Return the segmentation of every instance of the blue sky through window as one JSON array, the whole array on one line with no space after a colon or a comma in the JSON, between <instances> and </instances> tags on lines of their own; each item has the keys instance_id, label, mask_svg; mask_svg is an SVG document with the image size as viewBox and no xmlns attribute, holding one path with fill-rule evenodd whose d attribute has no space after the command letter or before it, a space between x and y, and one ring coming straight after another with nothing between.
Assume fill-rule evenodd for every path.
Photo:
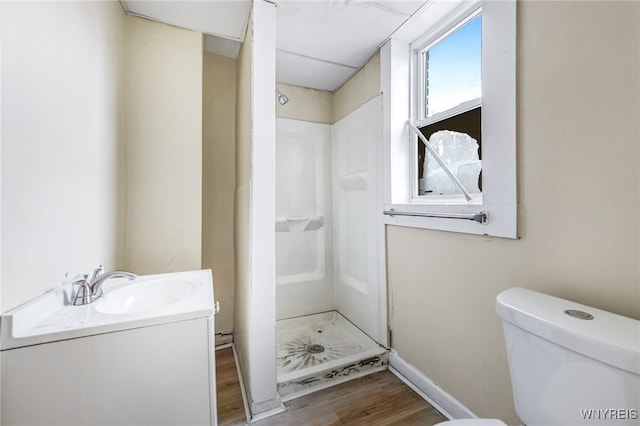
<instances>
[{"instance_id":1,"label":"blue sky through window","mask_svg":"<svg viewBox=\"0 0 640 426\"><path fill-rule=\"evenodd\" d=\"M428 50L428 78L427 117L454 107L464 102L481 97L481 34L482 16L479 15Z\"/></svg>"}]
</instances>

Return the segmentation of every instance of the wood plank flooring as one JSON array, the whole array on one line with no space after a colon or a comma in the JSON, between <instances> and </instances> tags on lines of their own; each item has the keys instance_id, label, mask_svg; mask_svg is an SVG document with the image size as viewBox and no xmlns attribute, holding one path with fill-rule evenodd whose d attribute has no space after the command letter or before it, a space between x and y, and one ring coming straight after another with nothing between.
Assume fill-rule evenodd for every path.
<instances>
[{"instance_id":1,"label":"wood plank flooring","mask_svg":"<svg viewBox=\"0 0 640 426\"><path fill-rule=\"evenodd\" d=\"M412 425L429 426L447 420L444 416L437 411L394 375L389 370L369 375L304 396L285 403L288 411L251 424L261 426L366 426L408 426ZM216 365L218 400L218 421L220 426L246 425L246 420L232 349L228 348L216 351Z\"/></svg>"},{"instance_id":2,"label":"wood plank flooring","mask_svg":"<svg viewBox=\"0 0 640 426\"><path fill-rule=\"evenodd\" d=\"M216 366L216 379L218 420L218 426L246 425L246 418L238 375L237 372L232 347L216 350L215 354Z\"/></svg>"}]
</instances>

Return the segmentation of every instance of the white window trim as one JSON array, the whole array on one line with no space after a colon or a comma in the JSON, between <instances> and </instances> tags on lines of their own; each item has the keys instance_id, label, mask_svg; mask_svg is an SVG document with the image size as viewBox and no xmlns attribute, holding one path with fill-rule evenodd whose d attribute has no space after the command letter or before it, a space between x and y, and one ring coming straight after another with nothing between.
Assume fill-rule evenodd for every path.
<instances>
[{"instance_id":1,"label":"white window trim","mask_svg":"<svg viewBox=\"0 0 640 426\"><path fill-rule=\"evenodd\" d=\"M477 98L465 102L459 105L441 112L439 112L429 117L425 118L414 118L413 120L417 127L423 127L452 117L482 106L482 98Z\"/></svg>"},{"instance_id":2,"label":"white window trim","mask_svg":"<svg viewBox=\"0 0 640 426\"><path fill-rule=\"evenodd\" d=\"M485 224L469 220L437 218L422 216L384 215L386 224L513 238L517 237L516 158L516 0L498 1L466 1L432 0L400 28L381 48L381 86L383 94L384 170L384 189L385 211L405 212L422 215L471 214L486 212L488 220ZM482 38L482 59L483 79L482 83L483 169L483 195L468 202L461 196L418 198L414 197L415 166L413 160L417 141L405 121L412 116L413 101L410 92L412 73L410 44L424 45L434 40L481 6L483 15Z\"/></svg>"}]
</instances>

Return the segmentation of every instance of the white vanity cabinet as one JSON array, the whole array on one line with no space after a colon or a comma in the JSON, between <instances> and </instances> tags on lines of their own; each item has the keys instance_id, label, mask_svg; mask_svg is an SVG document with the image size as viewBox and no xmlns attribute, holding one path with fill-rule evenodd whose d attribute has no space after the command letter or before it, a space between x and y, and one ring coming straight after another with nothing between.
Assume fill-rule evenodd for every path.
<instances>
[{"instance_id":1,"label":"white vanity cabinet","mask_svg":"<svg viewBox=\"0 0 640 426\"><path fill-rule=\"evenodd\" d=\"M175 307L171 315L148 316L144 321L129 321L92 335L92 326L86 327L88 335L40 343L4 349L0 352L1 370L2 425L155 425L216 425L214 328L213 311ZM213 306L212 288L203 297L210 297Z\"/></svg>"}]
</instances>

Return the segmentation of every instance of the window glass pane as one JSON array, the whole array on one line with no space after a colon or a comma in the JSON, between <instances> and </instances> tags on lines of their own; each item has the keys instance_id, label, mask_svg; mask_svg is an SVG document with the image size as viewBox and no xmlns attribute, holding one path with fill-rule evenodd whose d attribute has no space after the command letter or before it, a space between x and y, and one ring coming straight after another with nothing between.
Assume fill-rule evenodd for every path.
<instances>
[{"instance_id":1,"label":"window glass pane","mask_svg":"<svg viewBox=\"0 0 640 426\"><path fill-rule=\"evenodd\" d=\"M481 97L481 33L482 17L479 15L451 34L424 53L425 77L425 117L429 117L459 105L467 101Z\"/></svg>"},{"instance_id":2,"label":"window glass pane","mask_svg":"<svg viewBox=\"0 0 640 426\"><path fill-rule=\"evenodd\" d=\"M419 130L434 147L453 173L469 193L480 193L482 189L481 168L481 106L468 111L423 127ZM423 143L418 141L418 195L444 195L461 194L457 187L426 149Z\"/></svg>"}]
</instances>

